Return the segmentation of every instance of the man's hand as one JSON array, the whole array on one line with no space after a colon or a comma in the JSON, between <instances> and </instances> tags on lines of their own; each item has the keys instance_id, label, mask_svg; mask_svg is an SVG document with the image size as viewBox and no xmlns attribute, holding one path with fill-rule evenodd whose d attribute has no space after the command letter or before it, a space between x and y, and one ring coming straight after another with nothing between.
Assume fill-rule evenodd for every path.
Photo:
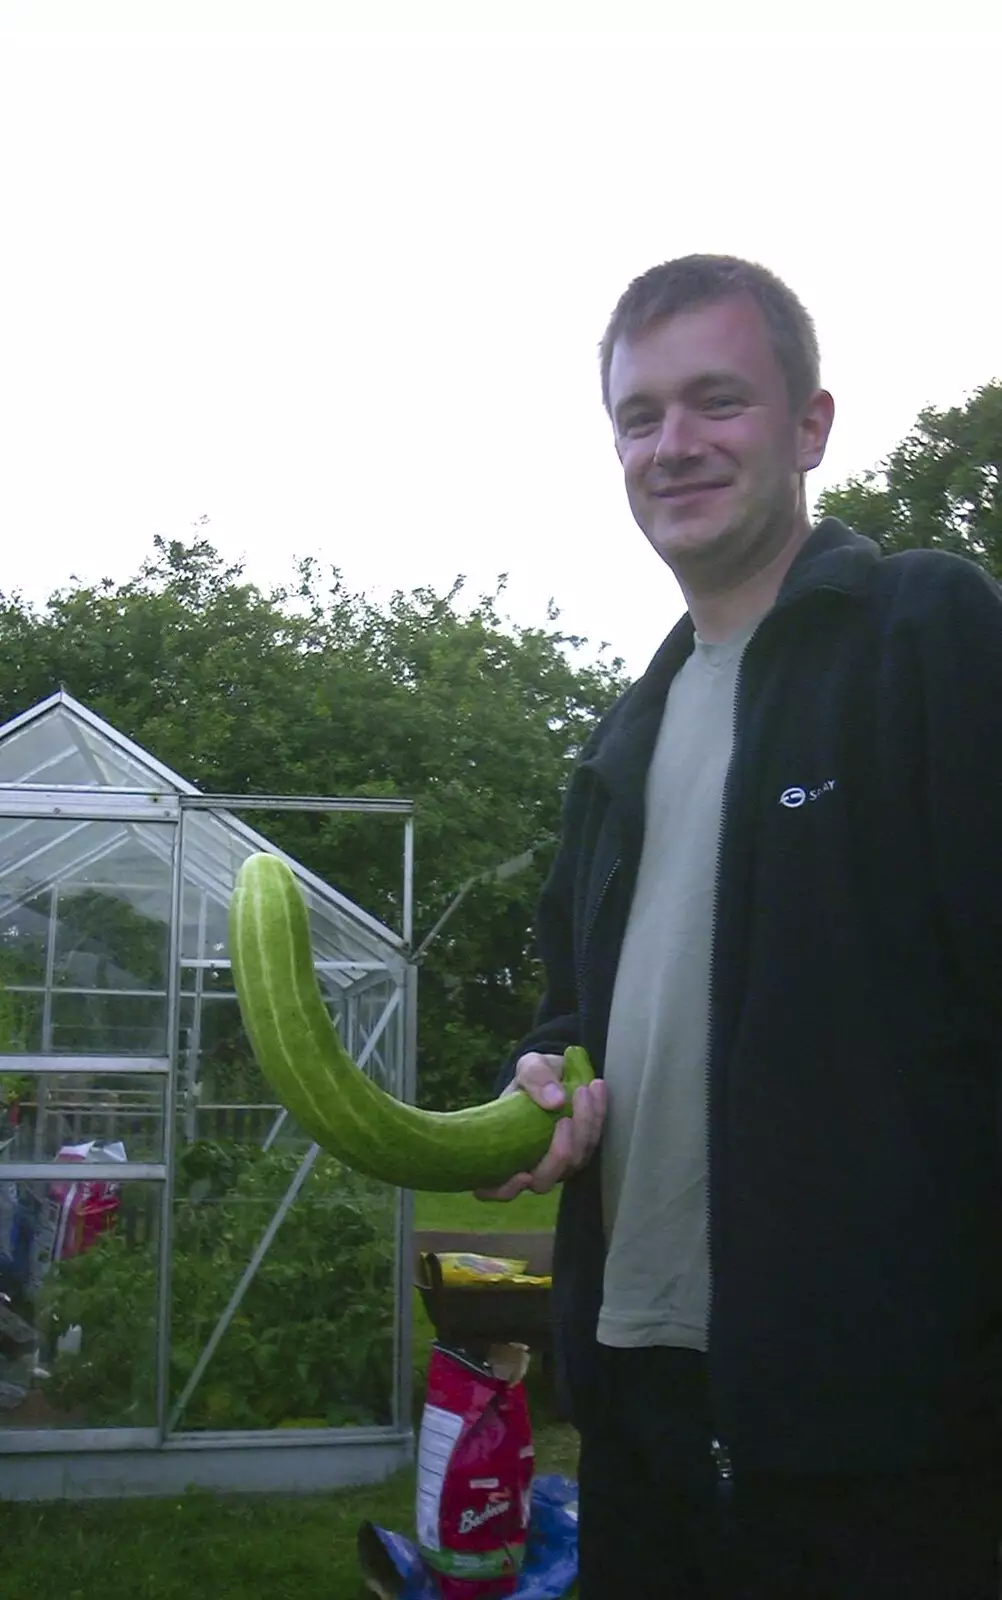
<instances>
[{"instance_id":1,"label":"man's hand","mask_svg":"<svg viewBox=\"0 0 1002 1600\"><path fill-rule=\"evenodd\" d=\"M533 1171L519 1173L497 1188L475 1192L480 1200L510 1201L526 1190L543 1194L587 1163L599 1143L606 1110L606 1085L601 1078L575 1090L572 1103L572 1114L557 1119L549 1149ZM562 1056L532 1052L519 1058L514 1078L502 1094L525 1093L544 1109L553 1110L567 1098L561 1082L564 1066Z\"/></svg>"}]
</instances>

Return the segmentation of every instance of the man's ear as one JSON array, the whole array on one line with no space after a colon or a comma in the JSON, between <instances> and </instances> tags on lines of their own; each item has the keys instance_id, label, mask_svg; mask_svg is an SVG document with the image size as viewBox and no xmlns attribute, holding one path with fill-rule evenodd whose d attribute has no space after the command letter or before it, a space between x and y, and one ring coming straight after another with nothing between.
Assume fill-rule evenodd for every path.
<instances>
[{"instance_id":1,"label":"man's ear","mask_svg":"<svg viewBox=\"0 0 1002 1600\"><path fill-rule=\"evenodd\" d=\"M811 398L802 412L798 425L798 466L801 473L805 473L819 466L824 457L834 418L835 407L832 395L827 390L818 390Z\"/></svg>"}]
</instances>

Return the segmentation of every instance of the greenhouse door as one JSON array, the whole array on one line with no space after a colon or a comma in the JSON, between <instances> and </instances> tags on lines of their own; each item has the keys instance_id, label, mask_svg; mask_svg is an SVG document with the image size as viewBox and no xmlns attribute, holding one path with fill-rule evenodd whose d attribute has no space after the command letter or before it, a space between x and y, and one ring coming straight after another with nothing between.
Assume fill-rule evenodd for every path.
<instances>
[{"instance_id":1,"label":"greenhouse door","mask_svg":"<svg viewBox=\"0 0 1002 1600\"><path fill-rule=\"evenodd\" d=\"M94 789L20 787L0 791L0 1474L4 1456L65 1453L85 1475L89 1453L158 1448L164 1436L168 1398L168 1349L170 1177L173 1144L180 876L177 794Z\"/></svg>"},{"instance_id":2,"label":"greenhouse door","mask_svg":"<svg viewBox=\"0 0 1002 1600\"><path fill-rule=\"evenodd\" d=\"M397 1098L411 1096L416 974L408 959L413 841L409 801L183 795L179 799L180 890L175 1054L177 1081L172 1159L170 1381L164 1448L168 1456L197 1452L203 1481L233 1486L242 1471L257 1484L320 1486L380 1476L407 1457L411 1439L409 1196L351 1171L320 1150L277 1101L245 1034L231 968L228 910L238 872L249 856L264 849L284 854L272 836L303 814L372 813L404 821L401 899L406 934L395 934L287 853L307 910L317 983L334 1025L360 1070Z\"/></svg>"}]
</instances>

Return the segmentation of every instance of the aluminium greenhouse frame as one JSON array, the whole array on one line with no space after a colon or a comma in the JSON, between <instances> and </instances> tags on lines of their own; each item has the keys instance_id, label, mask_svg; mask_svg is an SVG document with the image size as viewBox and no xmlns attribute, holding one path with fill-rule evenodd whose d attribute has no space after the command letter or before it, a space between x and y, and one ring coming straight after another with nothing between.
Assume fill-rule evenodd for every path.
<instances>
[{"instance_id":1,"label":"aluminium greenhouse frame","mask_svg":"<svg viewBox=\"0 0 1002 1600\"><path fill-rule=\"evenodd\" d=\"M388 1426L189 1432L183 1428L183 1411L320 1152L315 1144L308 1147L177 1399L169 1393L173 1188L181 1079L188 1066L181 1049L180 1011L183 971L193 971L196 996L203 971L229 968L229 957L185 956L181 947L187 835L198 813L214 814L249 848L270 850L288 861L302 883L320 897L330 898L388 949L386 964L370 963L395 983L366 1039L348 1039L363 1069L394 1012L402 1013L395 1030L395 1087L405 1100L415 1097L417 972L412 950L414 821L409 801L318 797L203 795L163 768L171 787L148 790L0 784L0 822L28 820L134 823L163 829L170 856L171 894L165 1056L0 1054L0 1072L37 1074L40 1080L77 1074L147 1078L164 1084L162 1159L87 1166L88 1180L155 1183L159 1188L158 1281L156 1324L156 1425L151 1427L3 1428L0 1432L0 1498L46 1498L176 1493L191 1485L222 1490L314 1490L378 1480L412 1459L411 1386L411 1196L396 1193L394 1296L393 1419ZM369 812L403 820L402 935L396 935L328 887L233 815L233 811ZM0 1179L46 1184L66 1178L65 1164L49 1160L0 1162ZM52 933L50 929L46 970L47 988L52 982ZM286 1114L280 1111L265 1141L271 1145ZM319 960L319 971L339 963ZM133 746L145 763L153 760Z\"/></svg>"}]
</instances>

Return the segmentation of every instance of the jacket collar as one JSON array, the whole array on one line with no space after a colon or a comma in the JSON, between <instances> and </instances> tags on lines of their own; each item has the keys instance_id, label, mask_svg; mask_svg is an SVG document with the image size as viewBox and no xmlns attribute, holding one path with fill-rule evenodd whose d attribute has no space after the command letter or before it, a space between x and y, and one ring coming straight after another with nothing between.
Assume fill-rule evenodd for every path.
<instances>
[{"instance_id":1,"label":"jacket collar","mask_svg":"<svg viewBox=\"0 0 1002 1600\"><path fill-rule=\"evenodd\" d=\"M858 597L866 591L874 564L882 557L879 546L872 540L855 532L835 517L826 517L819 522L799 552L788 573L777 600L777 608L818 590L833 590Z\"/></svg>"},{"instance_id":2,"label":"jacket collar","mask_svg":"<svg viewBox=\"0 0 1002 1600\"><path fill-rule=\"evenodd\" d=\"M694 647L694 626L687 612L666 637L643 676L628 689L597 729L593 752L581 765L592 769L621 803L633 824L642 830L644 783L671 681ZM875 542L858 534L834 517L826 517L817 524L795 559L779 592L774 611L799 604L818 592L834 592L861 598L881 553Z\"/></svg>"}]
</instances>

